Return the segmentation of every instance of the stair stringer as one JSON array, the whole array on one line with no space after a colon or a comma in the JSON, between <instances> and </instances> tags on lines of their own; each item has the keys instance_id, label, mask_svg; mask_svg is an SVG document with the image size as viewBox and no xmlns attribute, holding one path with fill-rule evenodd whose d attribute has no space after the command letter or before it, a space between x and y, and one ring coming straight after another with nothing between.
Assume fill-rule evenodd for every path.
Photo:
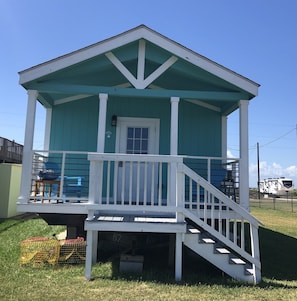
<instances>
[{"instance_id":1,"label":"stair stringer","mask_svg":"<svg viewBox=\"0 0 297 301\"><path fill-rule=\"evenodd\" d=\"M226 237L217 231L187 209L184 209L184 216L192 221L200 227L212 237L215 238L216 242L227 247L234 256L238 256L244 259L247 263L251 265L252 268L246 269L241 265L229 264L229 255L226 265L222 259L227 254L217 254L214 252L214 248L213 244L203 244L199 243L199 234L187 233L184 237L184 244L198 254L208 261L216 266L224 272L232 277L232 278L250 283L257 284L261 279L261 265L260 261L239 247L231 241ZM204 249L203 245L206 245Z\"/></svg>"},{"instance_id":2,"label":"stair stringer","mask_svg":"<svg viewBox=\"0 0 297 301\"><path fill-rule=\"evenodd\" d=\"M212 243L199 243L199 234L192 234L186 233L184 239L184 245L186 246L218 268L225 273L237 280L243 281L249 283L254 283L254 278L252 274L248 274L248 270L246 270L245 265L239 264L234 264L230 263L230 254L225 254L215 253L216 244Z\"/></svg>"}]
</instances>

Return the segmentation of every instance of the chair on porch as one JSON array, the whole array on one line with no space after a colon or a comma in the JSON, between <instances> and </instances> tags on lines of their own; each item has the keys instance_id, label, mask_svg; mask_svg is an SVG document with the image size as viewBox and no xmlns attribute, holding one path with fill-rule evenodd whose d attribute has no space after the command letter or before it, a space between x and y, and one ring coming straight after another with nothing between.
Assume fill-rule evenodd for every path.
<instances>
[{"instance_id":1,"label":"chair on porch","mask_svg":"<svg viewBox=\"0 0 297 301\"><path fill-rule=\"evenodd\" d=\"M212 185L213 185L220 190L230 198L235 201L236 201L236 197L235 184L232 173L232 170L227 169L223 167L219 169L214 169L210 172L212 172L211 177L211 181Z\"/></svg>"},{"instance_id":2,"label":"chair on porch","mask_svg":"<svg viewBox=\"0 0 297 301\"><path fill-rule=\"evenodd\" d=\"M236 194L235 183L232 174L232 170L227 170L226 177L222 180L221 185L221 191L224 193L234 201L236 202Z\"/></svg>"},{"instance_id":3,"label":"chair on porch","mask_svg":"<svg viewBox=\"0 0 297 301\"><path fill-rule=\"evenodd\" d=\"M83 187L83 178L78 176L64 176L64 188L63 190L65 195L69 197L71 196L74 197L78 197L77 202L79 202L79 199L81 196L82 191Z\"/></svg>"},{"instance_id":4,"label":"chair on porch","mask_svg":"<svg viewBox=\"0 0 297 301\"><path fill-rule=\"evenodd\" d=\"M217 168L211 169L211 172L210 183L229 197L235 201L236 201L236 196L235 185L234 180L232 176L232 170L229 170L224 167L220 167L222 168ZM200 190L200 202L204 202L204 191L201 187ZM195 185L193 188L193 196L195 200L197 197L197 193Z\"/></svg>"},{"instance_id":5,"label":"chair on porch","mask_svg":"<svg viewBox=\"0 0 297 301\"><path fill-rule=\"evenodd\" d=\"M43 192L42 190L43 198L46 194L49 198L54 195L58 197L60 192L61 175L61 171L58 164L56 162L48 161L44 163L44 170L40 171L39 174L40 180L35 181L39 186L42 185ZM70 197L78 197L77 203L78 202L82 192L83 186L83 178L79 176L64 176L63 181L63 199Z\"/></svg>"},{"instance_id":6,"label":"chair on porch","mask_svg":"<svg viewBox=\"0 0 297 301\"><path fill-rule=\"evenodd\" d=\"M60 176L61 172L59 167L57 163L49 161L45 162L44 163L44 170L42 170L39 172L39 176L41 180L55 180Z\"/></svg>"}]
</instances>

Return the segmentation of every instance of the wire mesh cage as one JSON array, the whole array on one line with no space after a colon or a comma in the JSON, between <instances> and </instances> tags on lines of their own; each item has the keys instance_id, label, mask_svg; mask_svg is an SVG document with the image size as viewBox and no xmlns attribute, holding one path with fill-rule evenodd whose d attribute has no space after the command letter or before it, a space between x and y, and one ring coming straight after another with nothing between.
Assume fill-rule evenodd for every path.
<instances>
[{"instance_id":1,"label":"wire mesh cage","mask_svg":"<svg viewBox=\"0 0 297 301\"><path fill-rule=\"evenodd\" d=\"M22 241L20 244L20 265L30 265L34 267L38 267L46 265L67 264L77 264L85 262L86 254L86 242L83 238L79 237L75 239L62 240L52 239L44 237L34 237Z\"/></svg>"},{"instance_id":2,"label":"wire mesh cage","mask_svg":"<svg viewBox=\"0 0 297 301\"><path fill-rule=\"evenodd\" d=\"M75 239L61 240L60 243L60 254L58 262L61 264L65 263L74 264L84 263L85 262L86 254L86 242L83 237L79 237Z\"/></svg>"},{"instance_id":3,"label":"wire mesh cage","mask_svg":"<svg viewBox=\"0 0 297 301\"><path fill-rule=\"evenodd\" d=\"M59 256L60 252L60 244L58 240L46 238L47 237L34 237L25 240L20 243L20 262L22 265L26 265L39 266L47 264L54 265L58 263Z\"/></svg>"}]
</instances>

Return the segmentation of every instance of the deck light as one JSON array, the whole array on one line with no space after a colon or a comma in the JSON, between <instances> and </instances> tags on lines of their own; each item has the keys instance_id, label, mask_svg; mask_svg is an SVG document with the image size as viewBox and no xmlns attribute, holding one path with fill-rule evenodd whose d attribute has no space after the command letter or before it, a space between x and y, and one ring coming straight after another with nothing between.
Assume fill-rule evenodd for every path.
<instances>
[{"instance_id":1,"label":"deck light","mask_svg":"<svg viewBox=\"0 0 297 301\"><path fill-rule=\"evenodd\" d=\"M118 116L114 115L113 114L111 122L111 126L116 126L117 124L117 117Z\"/></svg>"}]
</instances>

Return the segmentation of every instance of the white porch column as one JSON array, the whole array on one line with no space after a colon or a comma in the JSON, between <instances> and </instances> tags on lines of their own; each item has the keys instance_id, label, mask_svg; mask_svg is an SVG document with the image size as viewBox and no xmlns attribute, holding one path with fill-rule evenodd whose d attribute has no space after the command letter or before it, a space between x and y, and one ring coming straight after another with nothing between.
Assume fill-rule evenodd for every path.
<instances>
[{"instance_id":1,"label":"white porch column","mask_svg":"<svg viewBox=\"0 0 297 301\"><path fill-rule=\"evenodd\" d=\"M178 153L178 106L180 99L179 97L171 97L171 124L170 143L170 155L177 155Z\"/></svg>"},{"instance_id":2,"label":"white porch column","mask_svg":"<svg viewBox=\"0 0 297 301\"><path fill-rule=\"evenodd\" d=\"M182 237L183 233L176 233L176 240L175 257L175 280L177 281L181 281L182 277L182 244L183 246Z\"/></svg>"},{"instance_id":3,"label":"white porch column","mask_svg":"<svg viewBox=\"0 0 297 301\"><path fill-rule=\"evenodd\" d=\"M228 120L227 116L223 115L221 118L221 140L222 138L221 147L221 156L225 158L227 157L227 118Z\"/></svg>"},{"instance_id":4,"label":"white porch column","mask_svg":"<svg viewBox=\"0 0 297 301\"><path fill-rule=\"evenodd\" d=\"M46 116L45 131L44 144L44 148L45 150L49 150L50 140L51 120L52 122L52 108L47 108L46 111Z\"/></svg>"},{"instance_id":5,"label":"white porch column","mask_svg":"<svg viewBox=\"0 0 297 301\"><path fill-rule=\"evenodd\" d=\"M95 203L97 204L101 202L102 193L102 170L103 166L102 162L96 160L90 162L90 172L89 195L89 203ZM98 122L97 145L96 151L100 153L104 153L105 142L106 120L108 94L99 94L99 103Z\"/></svg>"},{"instance_id":6,"label":"white porch column","mask_svg":"<svg viewBox=\"0 0 297 301\"><path fill-rule=\"evenodd\" d=\"M90 203L101 203L102 199L102 185L103 181L102 177L103 171L103 162L97 161L91 162L90 171L90 176L92 175L89 185L89 189ZM97 143L97 152L104 153L105 143L106 122L107 106L108 94L100 93L99 98L99 105ZM98 240L96 235L95 237L96 231L87 231L87 245L89 245L89 248L87 248L86 261L86 278L90 280L91 278L91 264L97 261L97 250Z\"/></svg>"},{"instance_id":7,"label":"white porch column","mask_svg":"<svg viewBox=\"0 0 297 301\"><path fill-rule=\"evenodd\" d=\"M99 96L100 101L99 108L98 131L97 142L97 152L102 153L104 153L105 140L106 124L107 103L108 98L108 94L106 94L100 93Z\"/></svg>"},{"instance_id":8,"label":"white porch column","mask_svg":"<svg viewBox=\"0 0 297 301\"><path fill-rule=\"evenodd\" d=\"M239 104L240 112L240 162L239 166L240 184L239 195L240 205L247 210L249 210L249 164L248 141L248 110L249 100L240 100Z\"/></svg>"},{"instance_id":9,"label":"white porch column","mask_svg":"<svg viewBox=\"0 0 297 301\"><path fill-rule=\"evenodd\" d=\"M177 155L178 153L178 111L179 97L171 97L171 117L170 138L170 155ZM173 162L171 162L170 167L170 203L171 205L176 206L177 202L177 191L176 187L177 183L177 163Z\"/></svg>"},{"instance_id":10,"label":"white porch column","mask_svg":"<svg viewBox=\"0 0 297 301\"><path fill-rule=\"evenodd\" d=\"M179 121L178 107L180 99L179 97L171 97L171 121L170 144L170 155L178 155L178 119ZM182 277L182 233L176 233L175 252L175 280L180 281ZM178 191L177 187L178 183L177 179L178 165L177 163L171 163L170 173L171 172L170 178L171 182L170 189L170 200L172 205L179 207L179 195L177 195L177 191ZM177 222L181 222L183 218L178 212L176 215Z\"/></svg>"},{"instance_id":11,"label":"white porch column","mask_svg":"<svg viewBox=\"0 0 297 301\"><path fill-rule=\"evenodd\" d=\"M23 152L23 156L22 171L21 180L20 195L18 199L21 204L27 203L30 195L30 191L31 185L33 156L32 152L33 150L34 132L35 122L36 106L36 102L38 95L38 91L34 90L28 90L27 92L28 96L27 107L26 121L25 130L25 134Z\"/></svg>"},{"instance_id":12,"label":"white porch column","mask_svg":"<svg viewBox=\"0 0 297 301\"><path fill-rule=\"evenodd\" d=\"M87 280L91 280L91 275L92 267L94 252L93 253L94 246L98 245L96 244L94 244L94 238L97 231L88 230L87 233L87 242L86 251L85 270L85 276Z\"/></svg>"}]
</instances>

